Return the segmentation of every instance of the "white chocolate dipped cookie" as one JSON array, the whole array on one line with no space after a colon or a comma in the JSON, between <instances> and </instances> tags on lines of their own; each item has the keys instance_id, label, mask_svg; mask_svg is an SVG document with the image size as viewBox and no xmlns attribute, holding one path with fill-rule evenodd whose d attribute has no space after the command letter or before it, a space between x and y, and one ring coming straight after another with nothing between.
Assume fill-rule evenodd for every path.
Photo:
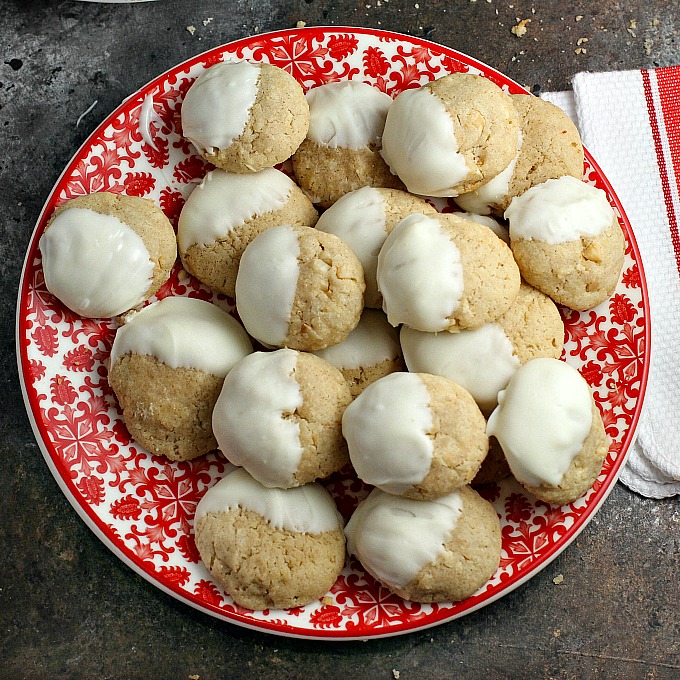
<instances>
[{"instance_id":1,"label":"white chocolate dipped cookie","mask_svg":"<svg viewBox=\"0 0 680 680\"><path fill-rule=\"evenodd\" d=\"M341 572L345 559L345 543L342 520L329 493L318 484L309 484L293 489L266 488L253 479L245 470L235 469L206 492L197 507L194 522L195 542L202 560L215 578L240 606L255 610L288 608L305 606L326 594Z\"/></svg>"},{"instance_id":2,"label":"white chocolate dipped cookie","mask_svg":"<svg viewBox=\"0 0 680 680\"><path fill-rule=\"evenodd\" d=\"M271 228L259 235L247 246L242 257L236 281L236 303L239 315L249 333L260 342L272 347L287 347L307 351L314 351L342 342L357 325L363 308L364 278L361 264L348 245L335 236L309 227L283 225Z\"/></svg>"},{"instance_id":3,"label":"white chocolate dipped cookie","mask_svg":"<svg viewBox=\"0 0 680 680\"><path fill-rule=\"evenodd\" d=\"M488 228L452 213L429 216L413 214L398 224L387 238L379 254L377 272L378 287L383 296L383 307L391 324L396 326L402 323L421 331L434 332L464 328L476 328L496 319L508 309L517 295L520 285L520 274L509 247Z\"/></svg>"},{"instance_id":4,"label":"white chocolate dipped cookie","mask_svg":"<svg viewBox=\"0 0 680 680\"><path fill-rule=\"evenodd\" d=\"M181 111L183 135L192 143L203 157L216 166L230 172L241 173L255 172L275 165L289 158L305 137L309 124L309 108L301 87L295 79L284 70L269 64L256 64L243 61L216 64L205 71L197 78L185 95Z\"/></svg>"},{"instance_id":5,"label":"white chocolate dipped cookie","mask_svg":"<svg viewBox=\"0 0 680 680\"><path fill-rule=\"evenodd\" d=\"M501 548L500 522L492 505L468 486L438 499L429 501L414 500L385 493L379 489L374 489L355 511L345 528L348 551L358 559L366 570L389 590L408 600L419 602L456 602L469 597L494 574L500 562Z\"/></svg>"},{"instance_id":6,"label":"white chocolate dipped cookie","mask_svg":"<svg viewBox=\"0 0 680 680\"><path fill-rule=\"evenodd\" d=\"M398 175L411 193L431 196L452 196L471 191L491 180L508 166L516 154L519 129L519 120L510 96L487 78L471 74L455 73L431 82L417 89L405 90L397 96L389 110L384 130L382 155L394 173Z\"/></svg>"},{"instance_id":7,"label":"white chocolate dipped cookie","mask_svg":"<svg viewBox=\"0 0 680 680\"><path fill-rule=\"evenodd\" d=\"M114 317L140 305L154 294L168 278L177 256L177 249L173 227L162 211L149 200L118 194L102 192L74 198L59 207L51 218L40 240L40 246L45 283L48 290L68 308L84 317L97 318Z\"/></svg>"},{"instance_id":8,"label":"white chocolate dipped cookie","mask_svg":"<svg viewBox=\"0 0 680 680\"><path fill-rule=\"evenodd\" d=\"M352 397L356 397L369 385L388 374L404 370L404 364L396 329L391 326L382 311L371 309L365 309L357 326L342 343L314 352L319 356L340 370L348 384Z\"/></svg>"},{"instance_id":9,"label":"white chocolate dipped cookie","mask_svg":"<svg viewBox=\"0 0 680 680\"><path fill-rule=\"evenodd\" d=\"M310 124L307 136L293 157L294 172L300 185L314 203L326 209L344 194L365 186L403 188L401 181L392 174L380 155L381 141L387 112L393 100L386 94L368 84L358 81L331 82L307 91L310 111Z\"/></svg>"},{"instance_id":10,"label":"white chocolate dipped cookie","mask_svg":"<svg viewBox=\"0 0 680 680\"><path fill-rule=\"evenodd\" d=\"M560 358L564 337L564 326L559 312L552 299L523 282L518 294L509 309L494 321L472 330L463 329L456 333L426 333L403 326L400 333L400 340L406 364L410 371L440 375L461 385L469 391L484 414L488 415L496 407L498 394L504 388L520 365L534 358L543 357Z\"/></svg>"},{"instance_id":11,"label":"white chocolate dipped cookie","mask_svg":"<svg viewBox=\"0 0 680 680\"><path fill-rule=\"evenodd\" d=\"M340 371L317 356L288 349L271 352L256 352L237 364L227 376L213 412L213 429L220 449L233 464L243 467L262 484L268 487L291 488L324 478L339 470L348 462L347 447L342 435L341 420L345 408L351 401L350 391Z\"/></svg>"},{"instance_id":12,"label":"white chocolate dipped cookie","mask_svg":"<svg viewBox=\"0 0 680 680\"><path fill-rule=\"evenodd\" d=\"M110 356L109 381L122 409L125 423L133 438L153 453L174 460L189 460L218 448L211 427L212 412L226 374L241 359L252 351L250 340L241 325L231 316L213 304L193 298L168 297L134 314L116 333Z\"/></svg>"},{"instance_id":13,"label":"white chocolate dipped cookie","mask_svg":"<svg viewBox=\"0 0 680 680\"><path fill-rule=\"evenodd\" d=\"M382 298L377 286L376 276L378 253L388 235L401 220L414 213L429 215L436 215L436 210L424 200L397 189L364 187L344 195L322 214L316 226L317 229L334 234L350 246L361 262L366 280L365 306L373 308L381 308Z\"/></svg>"},{"instance_id":14,"label":"white chocolate dipped cookie","mask_svg":"<svg viewBox=\"0 0 680 680\"><path fill-rule=\"evenodd\" d=\"M190 194L180 214L177 236L180 256L185 269L212 289L232 297L235 293L235 281L241 257L247 245L259 234L271 227L284 224L314 226L318 218L318 213L309 200L292 180L281 171L270 168L245 175L216 170L209 172L200 184Z\"/></svg>"},{"instance_id":15,"label":"white chocolate dipped cookie","mask_svg":"<svg viewBox=\"0 0 680 680\"><path fill-rule=\"evenodd\" d=\"M342 432L348 444L350 459L359 477L365 482L390 493L416 499L431 499L441 497L471 482L488 451L485 420L470 394L466 390L450 380L435 375L399 372L391 374L371 384L347 408L342 419Z\"/></svg>"},{"instance_id":16,"label":"white chocolate dipped cookie","mask_svg":"<svg viewBox=\"0 0 680 680\"><path fill-rule=\"evenodd\" d=\"M524 487L538 498L552 504L561 505L575 501L591 487L599 474L608 451L609 441L588 385L575 368L557 359L539 358L526 363L512 377L506 389L499 394L499 404L489 418L487 433L498 438L514 476Z\"/></svg>"},{"instance_id":17,"label":"white chocolate dipped cookie","mask_svg":"<svg viewBox=\"0 0 680 680\"><path fill-rule=\"evenodd\" d=\"M615 214L607 200L605 192L573 177L565 176L558 179L551 179L528 190L520 196L513 199L505 213L510 225L511 249L524 279L558 303L576 310L588 309L596 306L610 297L616 287L623 263L625 240Z\"/></svg>"}]
</instances>

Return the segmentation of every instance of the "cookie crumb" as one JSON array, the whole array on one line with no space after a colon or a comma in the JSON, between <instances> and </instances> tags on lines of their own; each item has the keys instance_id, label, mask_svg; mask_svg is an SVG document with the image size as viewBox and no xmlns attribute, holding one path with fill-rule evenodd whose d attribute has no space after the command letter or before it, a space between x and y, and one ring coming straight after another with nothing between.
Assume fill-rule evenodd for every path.
<instances>
[{"instance_id":1,"label":"cookie crumb","mask_svg":"<svg viewBox=\"0 0 680 680\"><path fill-rule=\"evenodd\" d=\"M200 678L201 677L197 674L193 674L193 675L188 676L188 680L199 680Z\"/></svg>"},{"instance_id":2,"label":"cookie crumb","mask_svg":"<svg viewBox=\"0 0 680 680\"><path fill-rule=\"evenodd\" d=\"M196 31L196 27L193 25L188 25L187 27L186 25L186 29L192 36L194 35Z\"/></svg>"},{"instance_id":3,"label":"cookie crumb","mask_svg":"<svg viewBox=\"0 0 680 680\"><path fill-rule=\"evenodd\" d=\"M527 24L531 22L531 19L524 19L519 21L516 25L511 28L511 32L515 35L520 38L524 36L527 32Z\"/></svg>"},{"instance_id":4,"label":"cookie crumb","mask_svg":"<svg viewBox=\"0 0 680 680\"><path fill-rule=\"evenodd\" d=\"M321 600L322 604L328 606L333 604L333 598L329 596L325 596L321 598Z\"/></svg>"},{"instance_id":5,"label":"cookie crumb","mask_svg":"<svg viewBox=\"0 0 680 680\"><path fill-rule=\"evenodd\" d=\"M213 21L213 17L208 17L202 21L202 23L204 27L206 26Z\"/></svg>"},{"instance_id":6,"label":"cookie crumb","mask_svg":"<svg viewBox=\"0 0 680 680\"><path fill-rule=\"evenodd\" d=\"M646 55L650 55L652 50L653 41L649 38L646 38L643 43L644 49Z\"/></svg>"},{"instance_id":7,"label":"cookie crumb","mask_svg":"<svg viewBox=\"0 0 680 680\"><path fill-rule=\"evenodd\" d=\"M575 20L576 22L580 22L584 17L583 15L576 15Z\"/></svg>"},{"instance_id":8,"label":"cookie crumb","mask_svg":"<svg viewBox=\"0 0 680 680\"><path fill-rule=\"evenodd\" d=\"M633 20L630 20L628 28L626 29L629 34L633 37L636 37L637 22L635 19L631 19Z\"/></svg>"},{"instance_id":9,"label":"cookie crumb","mask_svg":"<svg viewBox=\"0 0 680 680\"><path fill-rule=\"evenodd\" d=\"M307 25L305 21L299 20L301 21L297 21L296 26L296 28L300 29L305 27Z\"/></svg>"},{"instance_id":10,"label":"cookie crumb","mask_svg":"<svg viewBox=\"0 0 680 680\"><path fill-rule=\"evenodd\" d=\"M393 668L392 673L395 680L399 680L400 676L400 671Z\"/></svg>"},{"instance_id":11,"label":"cookie crumb","mask_svg":"<svg viewBox=\"0 0 680 680\"><path fill-rule=\"evenodd\" d=\"M578 38L576 43L578 47L579 46L584 43L587 42L588 42L588 38L584 37L579 37L581 38Z\"/></svg>"},{"instance_id":12,"label":"cookie crumb","mask_svg":"<svg viewBox=\"0 0 680 680\"><path fill-rule=\"evenodd\" d=\"M555 585L559 585L564 582L564 577L561 573L554 578L553 577L553 582Z\"/></svg>"},{"instance_id":13,"label":"cookie crumb","mask_svg":"<svg viewBox=\"0 0 680 680\"><path fill-rule=\"evenodd\" d=\"M561 630L559 629L557 629L553 631L553 637L556 638L560 637L561 633Z\"/></svg>"},{"instance_id":14,"label":"cookie crumb","mask_svg":"<svg viewBox=\"0 0 680 680\"><path fill-rule=\"evenodd\" d=\"M578 55L582 54L586 54L587 52L586 48L578 47L573 51Z\"/></svg>"},{"instance_id":15,"label":"cookie crumb","mask_svg":"<svg viewBox=\"0 0 680 680\"><path fill-rule=\"evenodd\" d=\"M649 22L649 25L654 27L658 26L660 22L658 18L654 18L653 20Z\"/></svg>"}]
</instances>

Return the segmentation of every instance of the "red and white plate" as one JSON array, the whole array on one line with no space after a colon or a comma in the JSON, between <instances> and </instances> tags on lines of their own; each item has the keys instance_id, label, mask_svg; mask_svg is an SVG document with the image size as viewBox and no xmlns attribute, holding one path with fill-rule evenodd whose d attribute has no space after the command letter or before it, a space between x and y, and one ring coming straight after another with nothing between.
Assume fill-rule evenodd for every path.
<instances>
[{"instance_id":1,"label":"red and white plate","mask_svg":"<svg viewBox=\"0 0 680 680\"><path fill-rule=\"evenodd\" d=\"M114 321L81 319L58 303L45 289L38 240L53 209L70 198L99 190L152 198L174 223L189 192L210 168L181 136L180 109L183 95L199 72L224 59L265 61L287 70L307 89L335 80L362 80L392 95L455 71L481 73L511 93L525 93L520 86L486 65L448 48L416 38L375 30L348 28L309 28L276 32L237 41L209 51L171 69L125 100L94 132L66 168L46 202L26 255L17 311L17 353L26 405L38 443L54 476L78 513L114 554L156 586L200 610L236 624L278 634L325 639L355 639L392 635L421 629L460 617L501 597L545 567L580 533L612 488L632 442L642 405L649 363L649 309L642 266L631 228L611 187L591 157L586 153L586 181L606 191L628 241L621 279L611 300L583 314L564 310L566 337L564 360L577 367L591 386L613 444L595 486L580 500L559 509L527 497L512 480L480 490L501 516L503 547L500 567L494 577L474 595L459 604L421 604L403 601L377 584L352 560L324 600L293 610L253 612L241 608L215 583L201 563L193 539L192 526L195 507L205 491L225 473L225 459L216 453L187 463L172 463L149 454L130 439L107 380L106 362L115 332ZM178 266L158 296L188 295L228 305L231 300L215 297ZM338 474L326 482L346 517L365 493L360 481ZM154 106L143 134L140 125L141 104L149 96Z\"/></svg>"}]
</instances>

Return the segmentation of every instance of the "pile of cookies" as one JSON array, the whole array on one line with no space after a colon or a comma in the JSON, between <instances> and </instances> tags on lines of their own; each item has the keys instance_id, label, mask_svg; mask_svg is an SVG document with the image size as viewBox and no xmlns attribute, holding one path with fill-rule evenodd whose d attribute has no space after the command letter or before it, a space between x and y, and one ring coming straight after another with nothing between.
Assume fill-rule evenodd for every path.
<instances>
[{"instance_id":1,"label":"pile of cookies","mask_svg":"<svg viewBox=\"0 0 680 680\"><path fill-rule=\"evenodd\" d=\"M471 487L511 474L536 498L560 505L581 497L597 478L610 444L586 381L560 358L564 331L556 303L578 310L594 307L610 297L621 273L624 236L603 192L583 182L583 150L576 128L558 108L528 95L511 96L482 76L455 73L392 98L362 82L329 83L304 93L293 77L271 65L227 62L206 69L187 92L182 107L183 133L214 167L190 195L181 213L176 240L171 224L149 200L95 193L69 202L55 211L40 241L47 288L69 308L84 316L122 317L110 356L109 379L132 437L152 453L186 461L218 448L235 467L200 500L194 523L196 544L206 566L240 606L256 609L299 607L324 596L345 565L345 545L375 579L402 597L423 602L464 600L496 572L501 554L500 522L492 506ZM212 304L189 298L167 298L140 308L168 277L178 252L185 269L214 291L233 297L241 323ZM344 526L332 498L318 482L349 465L363 482L374 487ZM439 213L426 197L451 197L462 210ZM291 157L297 183L274 167Z\"/></svg>"}]
</instances>

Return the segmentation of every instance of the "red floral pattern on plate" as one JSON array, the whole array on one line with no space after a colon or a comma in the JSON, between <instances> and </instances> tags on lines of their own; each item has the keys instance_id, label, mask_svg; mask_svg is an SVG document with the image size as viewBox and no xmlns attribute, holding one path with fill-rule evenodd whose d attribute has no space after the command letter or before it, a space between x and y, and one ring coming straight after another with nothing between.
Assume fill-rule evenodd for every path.
<instances>
[{"instance_id":1,"label":"red floral pattern on plate","mask_svg":"<svg viewBox=\"0 0 680 680\"><path fill-rule=\"evenodd\" d=\"M114 321L81 319L61 306L45 289L37 242L53 209L67 199L94 191L122 192L153 199L175 224L186 196L210 168L181 136L180 105L187 88L202 70L225 59L247 59L272 63L288 71L307 89L335 80L359 78L393 95L453 71L482 73L511 93L524 93L521 87L484 65L453 50L415 38L365 29L314 28L273 33L219 47L173 68L127 100L103 122L71 162L49 198L27 253L18 312L18 340L20 368L27 405L43 454L70 501L102 540L144 577L185 602L225 620L275 633L322 638L362 638L407 632L455 618L495 600L536 573L568 545L591 518L612 487L632 441L642 404L649 362L649 314L643 272L632 232L610 187L590 156L586 153L586 180L606 191L627 238L627 252L621 281L610 301L584 313L562 310L565 323L565 360L579 368L591 386L613 443L595 487L576 502L558 509L528 498L517 484L509 480L480 490L494 504L502 522L503 552L498 573L477 593L461 603L430 605L405 602L382 588L352 559L324 601L282 612L252 612L239 607L214 583L199 558L192 534L193 513L202 494L225 473L225 461L218 453L187 463L170 463L147 453L130 440L107 380L106 362L116 328ZM156 297L184 295L206 299L228 308L231 301L212 294L178 266ZM346 518L368 491L345 470L325 482ZM152 116L144 137L138 123L144 98L151 97Z\"/></svg>"}]
</instances>

